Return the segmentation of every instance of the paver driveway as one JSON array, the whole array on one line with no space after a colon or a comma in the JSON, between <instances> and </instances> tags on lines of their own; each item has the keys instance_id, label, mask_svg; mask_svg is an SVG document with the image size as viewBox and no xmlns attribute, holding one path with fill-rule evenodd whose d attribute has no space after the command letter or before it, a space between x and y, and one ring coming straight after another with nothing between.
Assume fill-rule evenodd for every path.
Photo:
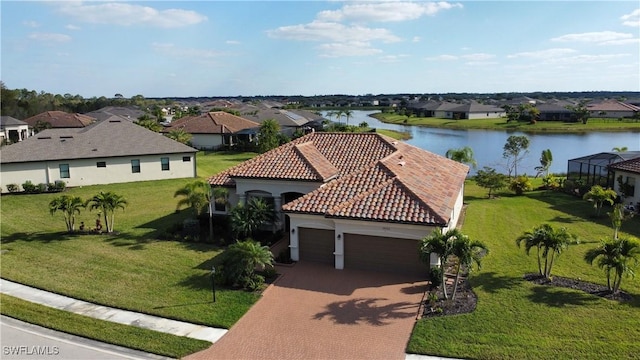
<instances>
[{"instance_id":1,"label":"paver driveway","mask_svg":"<svg viewBox=\"0 0 640 360\"><path fill-rule=\"evenodd\" d=\"M264 292L263 296L220 340L204 351L188 356L187 360L210 359L350 359L404 359L406 346L416 318L420 301L426 288L426 281L400 275L352 270L336 270L325 264L301 262L290 268L278 267L278 272L284 274Z\"/></svg>"}]
</instances>

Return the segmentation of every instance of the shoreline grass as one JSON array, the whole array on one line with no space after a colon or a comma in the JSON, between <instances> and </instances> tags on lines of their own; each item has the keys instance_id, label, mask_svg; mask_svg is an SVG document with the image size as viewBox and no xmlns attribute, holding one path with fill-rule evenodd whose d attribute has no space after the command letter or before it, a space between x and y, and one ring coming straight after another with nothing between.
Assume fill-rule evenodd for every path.
<instances>
[{"instance_id":1,"label":"shoreline grass","mask_svg":"<svg viewBox=\"0 0 640 360\"><path fill-rule=\"evenodd\" d=\"M527 133L545 132L568 133L599 132L614 132L625 131L640 132L640 121L635 121L631 119L626 119L622 121L616 119L594 118L588 120L587 125L580 122L540 121L534 124L530 124L525 122L515 122L507 123L505 118L481 119L470 119L456 120L448 119L411 117L389 113L376 113L369 116L376 118L382 122L393 124L455 129L514 131L521 131Z\"/></svg>"}]
</instances>

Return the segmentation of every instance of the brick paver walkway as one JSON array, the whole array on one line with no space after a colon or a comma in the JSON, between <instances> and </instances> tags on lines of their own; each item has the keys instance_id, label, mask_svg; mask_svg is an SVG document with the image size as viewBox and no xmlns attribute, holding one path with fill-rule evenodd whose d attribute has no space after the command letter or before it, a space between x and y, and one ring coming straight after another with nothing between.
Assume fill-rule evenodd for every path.
<instances>
[{"instance_id":1,"label":"brick paver walkway","mask_svg":"<svg viewBox=\"0 0 640 360\"><path fill-rule=\"evenodd\" d=\"M405 358L405 349L417 315L419 303L426 288L426 281L398 275L351 270L335 270L330 265L301 262L290 268L278 268L282 276L266 290L262 298L217 342L208 349L188 356L187 360L214 359L276 359L280 360L293 359L371 359L400 360Z\"/></svg>"}]
</instances>

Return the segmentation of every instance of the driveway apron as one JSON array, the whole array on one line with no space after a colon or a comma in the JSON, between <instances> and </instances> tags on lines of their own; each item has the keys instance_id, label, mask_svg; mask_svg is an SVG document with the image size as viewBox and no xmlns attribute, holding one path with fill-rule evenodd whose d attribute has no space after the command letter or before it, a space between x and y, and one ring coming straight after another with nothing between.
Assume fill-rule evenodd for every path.
<instances>
[{"instance_id":1,"label":"driveway apron","mask_svg":"<svg viewBox=\"0 0 640 360\"><path fill-rule=\"evenodd\" d=\"M208 349L188 356L188 360L211 359L350 359L404 359L406 346L418 313L419 303L426 288L426 280L409 276L354 270L335 270L330 265L307 262L301 262L292 267L277 267L281 275L276 282L268 287L263 296L223 337Z\"/></svg>"}]
</instances>

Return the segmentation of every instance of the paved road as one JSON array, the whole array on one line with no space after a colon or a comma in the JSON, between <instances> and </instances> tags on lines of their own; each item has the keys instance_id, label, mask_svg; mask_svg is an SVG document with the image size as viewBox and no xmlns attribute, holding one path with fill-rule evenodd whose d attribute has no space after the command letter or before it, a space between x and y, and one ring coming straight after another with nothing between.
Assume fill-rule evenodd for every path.
<instances>
[{"instance_id":1,"label":"paved road","mask_svg":"<svg viewBox=\"0 0 640 360\"><path fill-rule=\"evenodd\" d=\"M2 316L0 320L0 339L1 347L0 358L4 360L34 360L38 359L65 360L119 360L123 359L134 360L153 360L168 359L163 357L99 342L55 331Z\"/></svg>"}]
</instances>

